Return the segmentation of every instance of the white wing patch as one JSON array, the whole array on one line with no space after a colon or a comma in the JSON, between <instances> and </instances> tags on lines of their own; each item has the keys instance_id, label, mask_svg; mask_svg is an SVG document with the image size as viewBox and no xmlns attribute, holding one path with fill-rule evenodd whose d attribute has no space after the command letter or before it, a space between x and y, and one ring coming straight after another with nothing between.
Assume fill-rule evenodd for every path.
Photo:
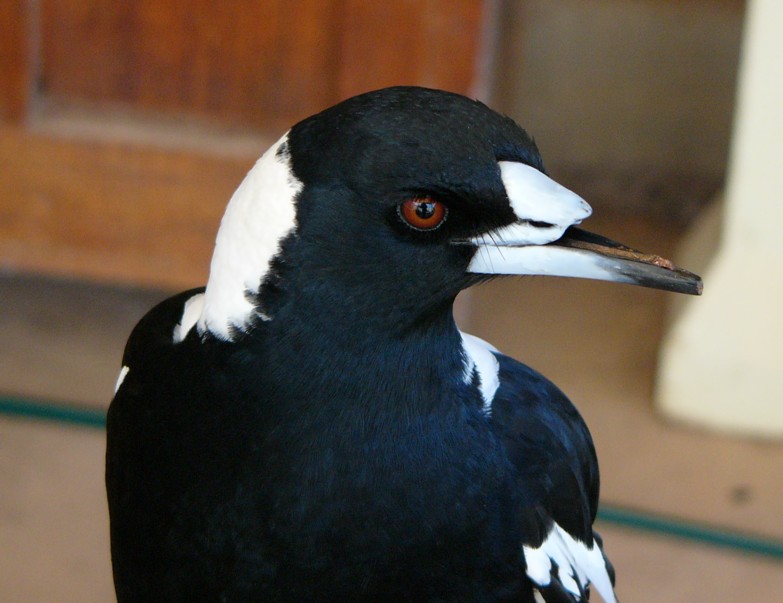
<instances>
[{"instance_id":1,"label":"white wing patch","mask_svg":"<svg viewBox=\"0 0 783 603\"><path fill-rule=\"evenodd\" d=\"M126 377L129 372L129 366L122 366L117 379L115 386L114 393L116 394L120 388Z\"/></svg>"},{"instance_id":2,"label":"white wing patch","mask_svg":"<svg viewBox=\"0 0 783 603\"><path fill-rule=\"evenodd\" d=\"M466 333L460 332L463 342L464 358L465 362L463 376L464 383L470 383L473 377L474 371L478 373L480 382L479 388L484 402L484 410L489 414L494 396L499 386L499 363L494 354L498 352L496 348L487 342L475 336Z\"/></svg>"},{"instance_id":3,"label":"white wing patch","mask_svg":"<svg viewBox=\"0 0 783 603\"><path fill-rule=\"evenodd\" d=\"M563 587L578 600L582 591L592 584L606 603L617 603L607 568L600 548L595 539L591 546L576 540L556 523L540 547L536 548L523 546L527 567L527 575L534 584L543 587L548 586L552 579L553 566L557 566L559 580Z\"/></svg>"},{"instance_id":4,"label":"white wing patch","mask_svg":"<svg viewBox=\"0 0 783 603\"><path fill-rule=\"evenodd\" d=\"M208 331L223 340L230 340L232 329L244 330L256 314L255 306L248 298L258 291L272 260L279 250L281 242L296 226L295 199L303 185L293 174L287 153L277 153L287 142L287 133L266 152L249 172L230 200L219 228L201 315L197 323L200 334ZM263 319L269 319L262 313L258 314Z\"/></svg>"},{"instance_id":5,"label":"white wing patch","mask_svg":"<svg viewBox=\"0 0 783 603\"><path fill-rule=\"evenodd\" d=\"M180 321L175 327L173 333L173 340L174 344L182 342L190 331L196 324L202 312L204 304L204 294L200 293L193 296L184 303L183 315Z\"/></svg>"}]
</instances>

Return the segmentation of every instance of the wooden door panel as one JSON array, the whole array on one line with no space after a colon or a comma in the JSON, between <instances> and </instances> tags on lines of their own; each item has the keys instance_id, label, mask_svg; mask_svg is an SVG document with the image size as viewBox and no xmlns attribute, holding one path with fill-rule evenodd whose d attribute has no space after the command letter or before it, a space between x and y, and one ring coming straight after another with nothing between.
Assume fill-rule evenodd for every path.
<instances>
[{"instance_id":1,"label":"wooden door panel","mask_svg":"<svg viewBox=\"0 0 783 603\"><path fill-rule=\"evenodd\" d=\"M5 265L19 270L74 276L109 282L127 282L149 286L184 288L206 283L214 237L225 204L248 167L247 157L209 155L200 151L183 151L114 142L107 140L89 142L27 132L15 127L0 126L0 257Z\"/></svg>"},{"instance_id":2,"label":"wooden door panel","mask_svg":"<svg viewBox=\"0 0 783 603\"><path fill-rule=\"evenodd\" d=\"M391 84L417 84L468 92L473 81L484 0L195 0L5 0L0 7L0 267L166 287L203 285L219 218L232 192L266 146L297 120L355 93Z\"/></svg>"},{"instance_id":3,"label":"wooden door panel","mask_svg":"<svg viewBox=\"0 0 783 603\"><path fill-rule=\"evenodd\" d=\"M168 3L157 0L118 1L114 0L42 0L42 93L54 99L122 102L143 109L189 112L258 127L284 127L335 99L332 66L336 52L333 34L337 0L282 0L259 2L240 0L182 0Z\"/></svg>"},{"instance_id":4,"label":"wooden door panel","mask_svg":"<svg viewBox=\"0 0 783 603\"><path fill-rule=\"evenodd\" d=\"M345 98L367 90L394 85L416 83L420 85L466 93L470 91L476 77L483 4L474 0L410 0L382 3L368 2L364 0L346 0L345 21L342 28L341 65L338 73L340 98Z\"/></svg>"},{"instance_id":5,"label":"wooden door panel","mask_svg":"<svg viewBox=\"0 0 783 603\"><path fill-rule=\"evenodd\" d=\"M28 98L30 87L28 31L25 26L29 21L29 8L27 3L22 0L7 0L0 3L0 118L9 121L17 120L22 117L28 104Z\"/></svg>"}]
</instances>

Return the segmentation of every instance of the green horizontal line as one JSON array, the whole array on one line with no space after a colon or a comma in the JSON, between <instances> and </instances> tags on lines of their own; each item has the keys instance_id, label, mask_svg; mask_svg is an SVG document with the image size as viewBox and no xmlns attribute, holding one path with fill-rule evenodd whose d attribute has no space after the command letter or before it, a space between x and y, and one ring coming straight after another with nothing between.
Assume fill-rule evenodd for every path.
<instances>
[{"instance_id":1,"label":"green horizontal line","mask_svg":"<svg viewBox=\"0 0 783 603\"><path fill-rule=\"evenodd\" d=\"M601 504L597 519L604 523L646 532L673 537L741 552L783 560L783 542L762 536L750 535L718 527L609 504ZM54 422L93 428L105 428L106 420L105 410L93 407L0 397L0 415L6 415Z\"/></svg>"},{"instance_id":2,"label":"green horizontal line","mask_svg":"<svg viewBox=\"0 0 783 603\"><path fill-rule=\"evenodd\" d=\"M36 419L94 428L105 428L106 422L106 413L104 409L79 405L54 403L32 400L5 397L0 399L0 414L26 418Z\"/></svg>"},{"instance_id":3,"label":"green horizontal line","mask_svg":"<svg viewBox=\"0 0 783 603\"><path fill-rule=\"evenodd\" d=\"M783 560L783 541L772 539L764 536L747 534L720 527L700 523L612 505L601 505L596 519L605 523L647 532L688 540L702 544Z\"/></svg>"}]
</instances>

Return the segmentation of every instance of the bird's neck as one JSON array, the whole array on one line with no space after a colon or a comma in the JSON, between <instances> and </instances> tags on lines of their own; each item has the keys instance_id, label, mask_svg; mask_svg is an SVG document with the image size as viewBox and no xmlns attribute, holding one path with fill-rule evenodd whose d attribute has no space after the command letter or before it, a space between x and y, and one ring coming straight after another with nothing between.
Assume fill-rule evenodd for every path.
<instances>
[{"instance_id":1,"label":"bird's neck","mask_svg":"<svg viewBox=\"0 0 783 603\"><path fill-rule=\"evenodd\" d=\"M461 338L449 307L416 322L385 328L379 320L368 320L362 316L343 316L341 320L331 319L323 312L315 318L312 313L286 312L263 326L264 347L275 351L265 361L264 371L276 381L275 385L287 389L286 400L297 400L306 405L311 400L318 400L318 404L333 404L343 410L355 404L360 408L423 410L446 401L463 384L466 361ZM298 376L294 381L289 378L292 371Z\"/></svg>"}]
</instances>

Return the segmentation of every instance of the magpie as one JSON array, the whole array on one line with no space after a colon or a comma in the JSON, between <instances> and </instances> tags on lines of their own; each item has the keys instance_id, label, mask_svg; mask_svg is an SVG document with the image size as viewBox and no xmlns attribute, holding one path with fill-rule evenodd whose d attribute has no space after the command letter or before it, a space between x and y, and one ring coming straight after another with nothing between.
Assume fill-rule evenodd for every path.
<instances>
[{"instance_id":1,"label":"magpie","mask_svg":"<svg viewBox=\"0 0 783 603\"><path fill-rule=\"evenodd\" d=\"M294 125L255 164L230 200L220 226L206 286L171 297L145 315L130 335L108 417L106 470L113 574L119 602L381 601L588 601L591 585L607 603L614 603L614 572L593 529L599 494L599 466L588 429L569 399L545 377L456 326L451 307L460 290L500 275L553 275L609 280L693 294L701 292L701 279L658 256L648 255L575 227L592 213L585 201L547 176L535 142L520 126L481 103L453 93L416 87L393 87L355 96Z\"/></svg>"}]
</instances>

